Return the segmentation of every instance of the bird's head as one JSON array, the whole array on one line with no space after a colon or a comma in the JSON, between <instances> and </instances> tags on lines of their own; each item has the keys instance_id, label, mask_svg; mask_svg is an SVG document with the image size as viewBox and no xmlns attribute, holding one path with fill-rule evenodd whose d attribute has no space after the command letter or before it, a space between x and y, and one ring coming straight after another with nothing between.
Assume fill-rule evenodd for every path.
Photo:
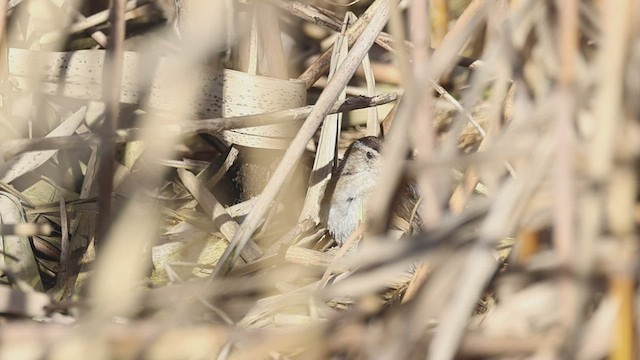
<instances>
[{"instance_id":1,"label":"bird's head","mask_svg":"<svg viewBox=\"0 0 640 360\"><path fill-rule=\"evenodd\" d=\"M381 155L382 141L380 138L373 136L368 136L357 140L350 145L345 154L341 171L341 175L356 175L361 172L369 172L378 173L382 165L382 159Z\"/></svg>"}]
</instances>

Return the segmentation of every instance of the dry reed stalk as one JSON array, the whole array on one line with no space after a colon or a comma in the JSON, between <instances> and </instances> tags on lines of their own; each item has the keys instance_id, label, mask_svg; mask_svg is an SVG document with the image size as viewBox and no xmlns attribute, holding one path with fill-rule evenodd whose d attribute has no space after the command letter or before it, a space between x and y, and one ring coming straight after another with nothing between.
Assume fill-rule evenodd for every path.
<instances>
[{"instance_id":1,"label":"dry reed stalk","mask_svg":"<svg viewBox=\"0 0 640 360\"><path fill-rule=\"evenodd\" d=\"M54 3L57 6L64 9L65 6L69 7L65 11L71 17L76 18L80 22L86 22L87 18L75 8L76 4L66 4L61 0L55 0ZM101 30L87 28L91 30L90 35L101 47L106 48L107 46L107 37ZM61 33L58 33L49 40L47 41L57 41L59 37L64 37L65 35ZM47 40L41 42L46 44Z\"/></svg>"},{"instance_id":2,"label":"dry reed stalk","mask_svg":"<svg viewBox=\"0 0 640 360\"><path fill-rule=\"evenodd\" d=\"M448 31L449 17L449 6L446 0L438 0L434 1L429 1L429 13L432 14L431 19L432 26L431 35L431 43L437 48L446 35Z\"/></svg>"},{"instance_id":3,"label":"dry reed stalk","mask_svg":"<svg viewBox=\"0 0 640 360\"><path fill-rule=\"evenodd\" d=\"M325 191L327 185L330 180L338 158L338 146L342 124L342 114L330 114L324 120L320 133L312 170L309 179L309 186L300 216L299 221L310 219L316 223L320 222L321 204ZM348 12L345 16L342 28L333 45L331 64L327 78L330 82L337 68L342 64L348 53L348 41L346 37L346 32L349 27L354 21L355 14ZM338 101L343 101L346 97L346 87L338 96Z\"/></svg>"},{"instance_id":4,"label":"dry reed stalk","mask_svg":"<svg viewBox=\"0 0 640 360\"><path fill-rule=\"evenodd\" d=\"M186 123L176 123L167 124L167 119L158 119L160 133L156 140L165 141L179 136L197 133L216 133L227 130L285 123L304 120L314 110L312 105L304 107L259 114L208 119ZM50 138L28 139L20 139L12 140L0 145L0 153L4 154L4 158L11 158L25 152L43 150L66 149L72 149L89 145L99 145L101 136L91 133L85 133L68 136L55 136ZM397 100L397 93L388 93L370 97L352 97L338 102L329 109L329 114L354 110L386 104ZM110 137L111 141L119 144L139 140L142 132L140 128L127 129L116 129Z\"/></svg>"},{"instance_id":5,"label":"dry reed stalk","mask_svg":"<svg viewBox=\"0 0 640 360\"><path fill-rule=\"evenodd\" d=\"M200 205L204 208L206 213L210 220L214 222L229 242L233 239L239 226L231 217L215 197L215 196L208 191L201 182L197 180L196 176L186 170L178 169L178 174L182 182ZM261 257L262 253L260 249L254 242L250 240L247 247L239 254L246 262L250 262Z\"/></svg>"},{"instance_id":6,"label":"dry reed stalk","mask_svg":"<svg viewBox=\"0 0 640 360\"><path fill-rule=\"evenodd\" d=\"M601 4L600 9L603 19L602 42L597 64L600 66L601 83L595 95L594 115L598 121L598 130L594 135L589 151L590 162L587 173L594 183L607 182L607 178L616 167L614 153L625 156L625 144L615 143L620 130L630 126L625 121L624 100L625 64L629 50L629 42L632 31L631 13L627 10L633 7L632 3L624 1L617 7L612 7ZM631 289L627 270L612 278L612 293L620 304L619 314L616 320L616 335L610 355L612 359L634 358L638 350L633 339L637 338L636 330L629 320ZM581 273L589 273L592 269L595 243L602 232L603 223L599 219L602 215L602 203L607 195L590 190L584 197L587 204L583 221L595 220L591 225L585 223L584 226L588 233L583 234L579 261L576 266ZM626 201L616 203L622 208L609 215L622 249L629 249L629 227L619 226L631 218L629 205L624 206ZM626 181L616 184L625 175L614 173L611 186L623 185ZM630 265L629 257L621 254L623 264ZM617 165L618 170L624 173L624 169Z\"/></svg>"},{"instance_id":7,"label":"dry reed stalk","mask_svg":"<svg viewBox=\"0 0 640 360\"><path fill-rule=\"evenodd\" d=\"M326 9L319 9L313 5L300 3L296 1L284 2L280 0L268 0L284 10L288 11L293 15L324 28L335 31L340 31L342 22L339 17L333 12ZM414 45L409 41L405 39L399 40L393 35L382 31L375 40L377 45L389 52L397 55L397 51L408 51L412 50ZM464 67L475 68L482 66L483 62L477 59L474 59L463 56L457 56L457 64ZM399 47L395 45L399 43L406 45Z\"/></svg>"},{"instance_id":8,"label":"dry reed stalk","mask_svg":"<svg viewBox=\"0 0 640 360\"><path fill-rule=\"evenodd\" d=\"M578 54L578 2L572 0L564 3L560 10L559 44L560 70L560 87L558 96L563 99L562 105L558 110L556 130L557 143L555 146L557 153L554 166L555 197L553 226L555 251L562 266L569 268L579 269L575 261L575 256L577 249L575 226L575 196L573 191L575 182L574 173L574 141L572 131L573 123L575 116L575 99L571 90L575 85L575 66ZM563 308L562 322L568 332L573 332L575 327L580 327L583 321L581 315L585 302L585 290L583 284L568 278L564 278L558 284L558 290L562 295L560 306ZM570 343L569 348L576 346Z\"/></svg>"},{"instance_id":9,"label":"dry reed stalk","mask_svg":"<svg viewBox=\"0 0 640 360\"><path fill-rule=\"evenodd\" d=\"M381 0L375 0L368 8L366 12L347 30L348 46L352 46L355 47L356 40L361 38L364 31L370 28L375 15L379 13L385 13L386 11L380 8L385 3ZM319 77L329 69L331 58L332 48L329 48L309 67L297 78L300 80L305 82L308 89L317 81ZM379 31L375 36L376 36L373 40L378 36Z\"/></svg>"},{"instance_id":10,"label":"dry reed stalk","mask_svg":"<svg viewBox=\"0 0 640 360\"><path fill-rule=\"evenodd\" d=\"M415 2L411 4L410 30L410 38L413 44L418 44L413 50L413 72L416 83L424 83L430 80L428 73L429 50L431 37L432 20L439 15L433 14L429 19L427 9L429 5L425 2ZM410 133L409 139L418 152L419 158L426 159L434 155L436 144L436 135L433 121L431 97L430 92L425 92L418 101L416 105L416 114L413 127L416 131ZM424 222L424 229L434 228L440 221L443 215L442 213L441 198L439 189L441 184L439 173L425 169L418 176L418 181L421 191L421 209L418 210ZM422 286L430 270L430 265L422 263L419 264L403 298L403 302L410 300L416 294L416 289ZM437 26L441 24L433 24Z\"/></svg>"},{"instance_id":11,"label":"dry reed stalk","mask_svg":"<svg viewBox=\"0 0 640 360\"><path fill-rule=\"evenodd\" d=\"M122 79L123 59L125 31L125 23L124 19L126 0L114 0L111 5L109 16L111 25L103 75L104 81L103 93L106 106L105 111L105 119L100 132L101 137L99 178L98 203L99 210L98 227L96 240L99 244L104 241L111 225L112 217L112 197L115 154L115 144L110 140L112 135L118 127L120 107L120 90Z\"/></svg>"}]
</instances>

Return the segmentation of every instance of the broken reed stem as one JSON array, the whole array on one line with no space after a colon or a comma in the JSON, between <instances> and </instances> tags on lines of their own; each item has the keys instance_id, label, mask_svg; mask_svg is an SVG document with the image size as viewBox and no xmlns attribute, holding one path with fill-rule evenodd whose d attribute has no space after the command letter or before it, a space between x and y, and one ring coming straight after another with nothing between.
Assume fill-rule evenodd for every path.
<instances>
[{"instance_id":1,"label":"broken reed stem","mask_svg":"<svg viewBox=\"0 0 640 360\"><path fill-rule=\"evenodd\" d=\"M168 326L161 321L144 320L125 325L119 324L109 324L98 336L101 343L110 344L105 350L103 356L123 358L151 357L161 351L163 356L171 358L196 358L202 355L202 346L175 346L176 343L210 344L212 350L220 349L228 339L246 339L257 346L277 345L282 343L277 339L293 337L297 341L295 336L301 332L325 329L325 325L310 324L306 327L236 330L224 324L187 324L180 326ZM95 342L79 342L77 346L67 346L68 339L77 339L77 334L80 329L53 323L45 323L41 324L20 322L11 322L4 325L7 329L0 334L0 340L6 345L7 351L17 351L21 349L29 349L36 353L49 352L59 354L61 358L75 359L78 353L90 353L95 350ZM540 335L523 337L519 336L492 336L471 332L466 334L460 348L460 356L487 358L534 354L545 342L545 337ZM356 350L364 342L363 333L357 331L336 340L335 344L342 344ZM344 334L344 332L329 333L333 338ZM337 317L335 322L344 321L345 317Z\"/></svg>"},{"instance_id":2,"label":"broken reed stem","mask_svg":"<svg viewBox=\"0 0 640 360\"><path fill-rule=\"evenodd\" d=\"M327 72L330 67L333 49L333 45L323 52L321 56L298 77L298 80L305 82L307 88L310 88L321 76ZM365 25L368 26L379 10L377 9L384 0L375 0L355 23L347 31L345 35L348 41L348 47L352 46L357 39L359 39L365 30Z\"/></svg>"},{"instance_id":3,"label":"broken reed stem","mask_svg":"<svg viewBox=\"0 0 640 360\"><path fill-rule=\"evenodd\" d=\"M64 1L54 0L51 2L62 11L68 17L75 20L77 23L81 23L87 19L77 8L78 4L74 3L69 3ZM66 31L56 31L51 33L43 35L40 39L41 44L47 43L50 44L62 41L70 34ZM96 29L93 27L89 27L87 33L99 45L103 48L106 48L107 44L107 36L100 30ZM104 11L108 14L108 9Z\"/></svg>"},{"instance_id":4,"label":"broken reed stem","mask_svg":"<svg viewBox=\"0 0 640 360\"><path fill-rule=\"evenodd\" d=\"M253 210L249 214L222 256L211 279L224 276L231 270L239 254L248 242L262 218L266 213L290 173L297 164L305 149L307 144L336 101L343 89L351 78L374 42L377 35L384 27L388 21L389 13L389 0L379 0L382 2L360 38L356 42L342 64L337 70L334 76L320 96L315 106L302 126L281 160L272 177L267 184Z\"/></svg>"},{"instance_id":5,"label":"broken reed stem","mask_svg":"<svg viewBox=\"0 0 640 360\"><path fill-rule=\"evenodd\" d=\"M45 34L41 37L40 44L49 44L59 40L64 36L71 35L90 29L109 21L110 14L110 10L105 10L85 18L80 18L81 20L76 22L70 26L68 30L62 31L57 31ZM126 3L125 12L127 12L143 6L152 2L151 0L131 0ZM102 45L99 40L98 42Z\"/></svg>"},{"instance_id":6,"label":"broken reed stem","mask_svg":"<svg viewBox=\"0 0 640 360\"><path fill-rule=\"evenodd\" d=\"M187 189L193 196L198 203L205 211L209 219L219 228L222 233L230 242L239 227L238 223L231 217L223 206L195 175L183 169L178 169L178 174L182 182ZM247 262L254 261L262 256L262 251L253 241L249 241L248 245L241 253L241 257Z\"/></svg>"},{"instance_id":7,"label":"broken reed stem","mask_svg":"<svg viewBox=\"0 0 640 360\"><path fill-rule=\"evenodd\" d=\"M159 125L166 137L157 138L160 142L168 137L184 135L194 133L216 133L227 130L283 123L293 121L300 121L306 119L313 109L314 105L273 112L242 116L199 120L185 123L166 125ZM86 133L72 136L32 139L20 139L8 141L0 146L0 152L6 160L25 152L32 151L60 149L69 149L91 145L99 145L102 138L95 134ZM349 111L386 104L394 101L398 98L396 93L389 93L370 97L352 97L336 103L327 113L330 114ZM109 135L109 140L115 143L124 143L140 139L141 129L135 128L119 129Z\"/></svg>"},{"instance_id":8,"label":"broken reed stem","mask_svg":"<svg viewBox=\"0 0 640 360\"><path fill-rule=\"evenodd\" d=\"M101 130L101 148L100 153L101 157L99 174L98 203L99 212L96 239L96 247L105 240L111 224L113 177L115 170L115 145L110 139L117 128L120 109L120 91L122 79L125 30L125 0L112 0L109 15L111 26L105 58L105 64L103 74L103 90L105 105L105 118Z\"/></svg>"},{"instance_id":9,"label":"broken reed stem","mask_svg":"<svg viewBox=\"0 0 640 360\"><path fill-rule=\"evenodd\" d=\"M315 267L325 269L326 279L323 275L323 279L318 284L319 288L323 287L331 272L342 273L351 269L351 265L341 257L339 257L332 253L318 251L295 246L291 246L286 250L285 257L285 261L289 263L301 265L307 267Z\"/></svg>"},{"instance_id":10,"label":"broken reed stem","mask_svg":"<svg viewBox=\"0 0 640 360\"><path fill-rule=\"evenodd\" d=\"M574 221L576 203L574 193L575 182L574 173L574 127L576 102L572 90L575 85L575 69L577 62L579 34L579 9L577 0L565 0L559 8L560 21L559 34L560 82L557 96L562 99L558 108L555 133L556 143L554 144L556 151L553 170L554 189L553 228L554 250L561 265L574 270L578 262ZM566 330L573 332L577 327L581 327L584 320L582 316L586 292L581 281L565 277L558 281L557 285L560 296L561 321ZM571 336L565 339L566 349L576 349Z\"/></svg>"},{"instance_id":11,"label":"broken reed stem","mask_svg":"<svg viewBox=\"0 0 640 360\"><path fill-rule=\"evenodd\" d=\"M325 9L320 10L315 6L294 1L290 2L286 2L281 0L268 0L277 6L287 11L293 15L322 27L326 29L338 32L342 31L342 24L343 22L337 14ZM375 41L379 46L392 53L396 51L393 47L393 40L390 35L381 31ZM405 42L405 47L411 47L413 46L410 42Z\"/></svg>"},{"instance_id":12,"label":"broken reed stem","mask_svg":"<svg viewBox=\"0 0 640 360\"><path fill-rule=\"evenodd\" d=\"M323 28L334 31L339 32L342 26L342 20L334 13L325 9L320 10L315 6L298 2L297 1L287 2L280 0L267 0L275 5L304 20L315 24ZM375 41L377 45L391 53L395 53L399 50L397 45L397 41L388 33L381 31ZM469 68L475 68L483 65L483 61L459 55L457 58L457 65ZM405 40L403 42L405 50L412 51L414 46L412 42Z\"/></svg>"}]
</instances>

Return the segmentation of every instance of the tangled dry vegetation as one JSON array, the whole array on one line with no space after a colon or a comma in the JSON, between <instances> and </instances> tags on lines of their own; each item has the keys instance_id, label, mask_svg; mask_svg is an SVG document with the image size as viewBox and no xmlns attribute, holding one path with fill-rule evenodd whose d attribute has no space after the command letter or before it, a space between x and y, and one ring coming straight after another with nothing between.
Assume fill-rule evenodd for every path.
<instances>
[{"instance_id":1,"label":"tangled dry vegetation","mask_svg":"<svg viewBox=\"0 0 640 360\"><path fill-rule=\"evenodd\" d=\"M640 6L634 1L440 0L316 0L306 3L287 0L133 0L127 1L1 0L0 9L0 135L0 271L0 359L530 359L634 359L638 349L637 247L640 74ZM350 240L362 239L357 251L334 247L319 214L325 184L334 163L351 141L366 135L385 136L382 178L367 205L366 219ZM399 237L393 227L403 222L388 213L402 181L413 181L420 186L422 231Z\"/></svg>"}]
</instances>

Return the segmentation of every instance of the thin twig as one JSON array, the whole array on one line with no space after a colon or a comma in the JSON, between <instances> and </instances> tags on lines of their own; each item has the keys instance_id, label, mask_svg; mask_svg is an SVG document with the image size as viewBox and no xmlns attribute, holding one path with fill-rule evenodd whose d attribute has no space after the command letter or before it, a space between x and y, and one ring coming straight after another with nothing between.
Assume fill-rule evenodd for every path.
<instances>
[{"instance_id":1,"label":"thin twig","mask_svg":"<svg viewBox=\"0 0 640 360\"><path fill-rule=\"evenodd\" d=\"M156 138L159 142L171 137L197 133L217 133L221 131L298 121L306 119L313 109L314 105L304 107L251 115L233 117L206 119L185 123L166 125L159 125L163 137ZM88 133L69 136L34 139L21 139L8 141L0 145L0 153L6 158L10 158L22 153L30 151L61 149L70 149L92 145L99 145L102 139L99 135ZM349 111L385 104L397 100L397 93L388 93L371 97L352 97L336 103L328 112L330 114ZM124 143L141 139L141 129L134 128L130 129L118 129L107 138L115 143Z\"/></svg>"}]
</instances>

